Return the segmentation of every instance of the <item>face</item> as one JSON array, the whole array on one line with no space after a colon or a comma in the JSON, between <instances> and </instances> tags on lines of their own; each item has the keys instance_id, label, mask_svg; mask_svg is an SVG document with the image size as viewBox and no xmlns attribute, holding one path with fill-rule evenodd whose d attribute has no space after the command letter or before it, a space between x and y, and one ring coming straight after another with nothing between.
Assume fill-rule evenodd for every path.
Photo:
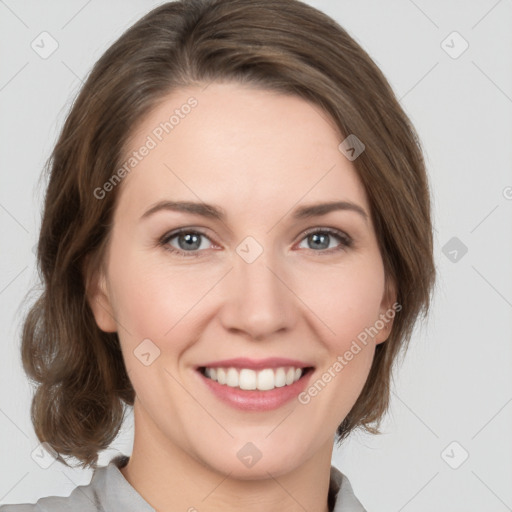
<instances>
[{"instance_id":1,"label":"face","mask_svg":"<svg viewBox=\"0 0 512 512\"><path fill-rule=\"evenodd\" d=\"M391 324L377 330L396 297L386 291L384 269L371 219L369 202L353 165L337 148L343 138L327 114L301 98L227 83L175 91L139 125L128 142L127 159L135 150L137 162L121 182L103 273L98 270L89 300L100 329L118 332L128 373L136 393L136 417L163 451L178 449L206 467L244 479L288 472L332 444L335 431L357 399L368 376L376 344L386 340ZM176 109L180 111L171 130L165 123ZM342 202L337 208L312 206ZM248 458L262 456L253 466Z\"/></svg>"}]
</instances>

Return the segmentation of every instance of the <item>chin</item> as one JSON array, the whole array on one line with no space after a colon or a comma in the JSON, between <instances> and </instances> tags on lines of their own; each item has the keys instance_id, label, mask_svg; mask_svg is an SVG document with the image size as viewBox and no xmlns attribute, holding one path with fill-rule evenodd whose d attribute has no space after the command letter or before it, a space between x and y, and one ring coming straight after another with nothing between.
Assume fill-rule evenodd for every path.
<instances>
[{"instance_id":1,"label":"chin","mask_svg":"<svg viewBox=\"0 0 512 512\"><path fill-rule=\"evenodd\" d=\"M269 479L269 474L275 477L289 473L304 462L306 458L305 453L287 443L286 448L280 450L267 441L265 448L258 448L258 442L253 443L245 440L241 444L234 441L232 445L218 453L209 453L199 459L200 463L215 471L224 475L229 474L231 479L250 480ZM304 450L304 444L299 448Z\"/></svg>"}]
</instances>

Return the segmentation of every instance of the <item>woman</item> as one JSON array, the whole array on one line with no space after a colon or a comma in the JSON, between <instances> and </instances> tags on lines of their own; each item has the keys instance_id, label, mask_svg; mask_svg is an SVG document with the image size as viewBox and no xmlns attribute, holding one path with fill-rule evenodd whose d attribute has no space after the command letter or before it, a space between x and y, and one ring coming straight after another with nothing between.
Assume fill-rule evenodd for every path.
<instances>
[{"instance_id":1,"label":"woman","mask_svg":"<svg viewBox=\"0 0 512 512\"><path fill-rule=\"evenodd\" d=\"M151 11L120 37L97 62L73 106L52 155L38 253L44 291L28 314L23 329L22 354L25 371L38 385L31 407L35 433L61 463L66 455L95 470L91 484L75 489L70 496L41 498L36 505L5 505L1 511L64 510L253 510L364 511L346 476L330 464L333 446L359 427L375 434L388 405L391 371L399 351L405 348L418 315L427 312L434 274L428 182L417 136L385 78L363 49L333 19L296 0L192 0L167 3ZM112 443L120 429L126 406L133 406L135 423L133 455L115 457L106 468L97 467L98 454Z\"/></svg>"}]
</instances>

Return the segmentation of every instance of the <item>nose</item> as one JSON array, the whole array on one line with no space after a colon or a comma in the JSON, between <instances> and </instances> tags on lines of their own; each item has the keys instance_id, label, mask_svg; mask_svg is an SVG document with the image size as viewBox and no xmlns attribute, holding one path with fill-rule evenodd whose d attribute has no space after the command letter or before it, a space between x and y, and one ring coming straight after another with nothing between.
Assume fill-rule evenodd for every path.
<instances>
[{"instance_id":1,"label":"nose","mask_svg":"<svg viewBox=\"0 0 512 512\"><path fill-rule=\"evenodd\" d=\"M222 323L225 329L238 334L243 333L250 339L261 340L268 338L281 331L292 329L297 319L297 300L290 282L290 276L276 260L270 257L270 252L264 251L255 262L248 263L241 257L236 256L233 270L229 274L224 281L223 295L226 299L219 314Z\"/></svg>"}]
</instances>

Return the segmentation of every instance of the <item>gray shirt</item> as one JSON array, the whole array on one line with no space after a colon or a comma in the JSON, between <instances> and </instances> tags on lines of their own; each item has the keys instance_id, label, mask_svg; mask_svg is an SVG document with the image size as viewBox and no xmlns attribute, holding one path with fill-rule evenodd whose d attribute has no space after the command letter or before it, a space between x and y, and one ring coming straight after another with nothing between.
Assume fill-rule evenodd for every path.
<instances>
[{"instance_id":1,"label":"gray shirt","mask_svg":"<svg viewBox=\"0 0 512 512\"><path fill-rule=\"evenodd\" d=\"M123 454L118 454L112 459L107 466L98 468L93 473L90 483L86 485L77 486L68 497L53 496L40 498L35 504L0 505L0 512L142 512L156 512L129 483L119 469L127 464L129 457ZM330 512L367 512L354 494L349 480L335 467L331 466L328 500Z\"/></svg>"}]
</instances>

